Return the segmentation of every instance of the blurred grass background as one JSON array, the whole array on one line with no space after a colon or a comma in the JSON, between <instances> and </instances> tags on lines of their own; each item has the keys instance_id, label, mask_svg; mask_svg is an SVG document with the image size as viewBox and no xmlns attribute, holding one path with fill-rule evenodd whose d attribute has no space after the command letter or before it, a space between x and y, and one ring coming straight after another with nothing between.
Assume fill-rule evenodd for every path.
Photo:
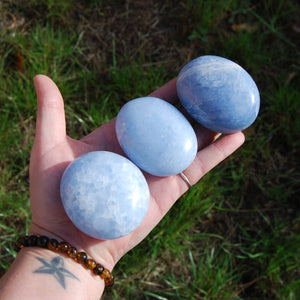
<instances>
[{"instance_id":1,"label":"blurred grass background","mask_svg":"<svg viewBox=\"0 0 300 300\"><path fill-rule=\"evenodd\" d=\"M138 0L90 1L60 0L1 0L0 5L0 218L0 276L8 268L15 256L12 244L18 236L27 232L30 222L28 168L30 152L33 141L36 111L36 102L32 79L35 74L42 73L51 77L59 85L65 100L68 131L72 137L80 138L115 116L122 105L133 98L146 95L177 75L180 69L190 60L201 55L212 54L226 57L240 64L254 77L261 94L261 111L255 124L245 131L246 143L241 149L207 175L194 187L182 197L164 219L142 243L123 258L113 271L117 280L114 288L102 298L111 299L300 299L300 201L299 138L300 89L299 74L300 6L297 0L269 0L253 1L224 0L216 1L186 0L146 1Z\"/></svg>"}]
</instances>

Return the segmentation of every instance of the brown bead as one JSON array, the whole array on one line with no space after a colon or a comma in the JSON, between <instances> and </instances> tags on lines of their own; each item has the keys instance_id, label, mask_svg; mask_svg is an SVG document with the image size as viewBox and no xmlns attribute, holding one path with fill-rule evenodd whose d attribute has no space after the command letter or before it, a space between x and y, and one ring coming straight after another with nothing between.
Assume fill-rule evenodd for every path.
<instances>
[{"instance_id":1,"label":"brown bead","mask_svg":"<svg viewBox=\"0 0 300 300\"><path fill-rule=\"evenodd\" d=\"M77 253L77 254L75 258L74 258L76 262L83 264L85 264L87 260L87 254L84 252L81 252Z\"/></svg>"},{"instance_id":2,"label":"brown bead","mask_svg":"<svg viewBox=\"0 0 300 300\"><path fill-rule=\"evenodd\" d=\"M103 279L109 279L111 277L111 273L108 271L110 270L104 269L101 275L99 276Z\"/></svg>"},{"instance_id":3,"label":"brown bead","mask_svg":"<svg viewBox=\"0 0 300 300\"><path fill-rule=\"evenodd\" d=\"M53 251L57 251L58 249L59 242L55 239L49 239L48 244L47 242L47 247L48 249Z\"/></svg>"},{"instance_id":4,"label":"brown bead","mask_svg":"<svg viewBox=\"0 0 300 300\"><path fill-rule=\"evenodd\" d=\"M96 266L96 262L92 259L87 259L86 264L85 264L87 268L93 270Z\"/></svg>"},{"instance_id":5,"label":"brown bead","mask_svg":"<svg viewBox=\"0 0 300 300\"><path fill-rule=\"evenodd\" d=\"M67 251L68 256L71 258L75 258L77 254L77 249L74 247L70 247Z\"/></svg>"},{"instance_id":6,"label":"brown bead","mask_svg":"<svg viewBox=\"0 0 300 300\"><path fill-rule=\"evenodd\" d=\"M104 267L100 264L96 264L96 266L93 270L93 273L96 275L101 275L103 273L104 269Z\"/></svg>"},{"instance_id":7,"label":"brown bead","mask_svg":"<svg viewBox=\"0 0 300 300\"><path fill-rule=\"evenodd\" d=\"M111 288L112 287L114 283L114 278L112 274L111 277L107 279L104 279L106 289L107 288Z\"/></svg>"},{"instance_id":8,"label":"brown bead","mask_svg":"<svg viewBox=\"0 0 300 300\"><path fill-rule=\"evenodd\" d=\"M63 253L67 253L68 249L72 246L68 243L63 241L64 242L60 242L58 246L58 250Z\"/></svg>"}]
</instances>

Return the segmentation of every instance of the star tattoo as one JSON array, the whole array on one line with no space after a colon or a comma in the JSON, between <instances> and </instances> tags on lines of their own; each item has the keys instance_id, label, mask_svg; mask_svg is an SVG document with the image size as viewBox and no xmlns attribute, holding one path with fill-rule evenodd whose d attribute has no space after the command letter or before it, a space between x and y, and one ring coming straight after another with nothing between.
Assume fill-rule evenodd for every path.
<instances>
[{"instance_id":1,"label":"star tattoo","mask_svg":"<svg viewBox=\"0 0 300 300\"><path fill-rule=\"evenodd\" d=\"M53 275L64 289L66 288L66 277L72 278L77 280L80 281L76 276L71 273L71 272L64 268L64 260L61 256L57 256L50 261L39 257L35 258L41 262L44 265L39 268L32 273L46 274Z\"/></svg>"}]
</instances>

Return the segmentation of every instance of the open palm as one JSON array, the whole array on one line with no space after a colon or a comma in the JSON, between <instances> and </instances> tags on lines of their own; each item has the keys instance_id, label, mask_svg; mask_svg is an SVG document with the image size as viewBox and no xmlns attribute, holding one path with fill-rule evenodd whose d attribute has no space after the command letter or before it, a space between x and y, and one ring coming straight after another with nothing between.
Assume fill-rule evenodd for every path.
<instances>
[{"instance_id":1,"label":"open palm","mask_svg":"<svg viewBox=\"0 0 300 300\"><path fill-rule=\"evenodd\" d=\"M67 135L63 100L58 88L51 79L43 75L39 75L34 78L38 102L38 110L35 140L31 155L30 168L30 192L32 212L32 222L30 232L34 234L43 234L65 240L86 253L111 270L119 259L127 252L145 238L148 234L163 217L176 201L188 188L186 182L178 175L166 177L157 177L145 174L150 189L151 197L148 212L143 222L135 231L124 237L114 240L97 240L86 235L78 230L71 222L64 211L60 198L59 186L61 177L67 165L77 157L90 151L101 150L109 151L124 155L118 143L115 133L115 118L80 140L74 140ZM193 163L184 172L193 185L211 169L236 150L244 141L244 135L240 132L222 137L214 141L216 134L198 125L195 130L198 140L199 151ZM173 80L151 94L174 104L178 101L176 90L176 80Z\"/></svg>"}]
</instances>

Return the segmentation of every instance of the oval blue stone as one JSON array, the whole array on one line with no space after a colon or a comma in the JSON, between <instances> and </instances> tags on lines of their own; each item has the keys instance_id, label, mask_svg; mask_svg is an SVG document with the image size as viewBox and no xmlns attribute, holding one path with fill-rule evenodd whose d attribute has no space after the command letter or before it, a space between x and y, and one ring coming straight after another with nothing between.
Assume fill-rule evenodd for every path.
<instances>
[{"instance_id":1,"label":"oval blue stone","mask_svg":"<svg viewBox=\"0 0 300 300\"><path fill-rule=\"evenodd\" d=\"M209 55L202 56L193 60L183 67L178 76L177 83L177 89L178 95L182 104L188 113L198 122L204 126L214 131L224 133L231 133L242 130L250 126L255 120L258 114L260 105L260 98L258 89L252 77L239 65L225 58Z\"/></svg>"},{"instance_id":2,"label":"oval blue stone","mask_svg":"<svg viewBox=\"0 0 300 300\"><path fill-rule=\"evenodd\" d=\"M79 230L92 237L98 239L115 239L128 234L137 228L143 220L146 214L149 203L149 189L146 181L141 171L130 161L126 158L114 153L103 151L95 151L83 155L76 159L68 166L63 175L61 181L60 190L62 202L66 212L72 222Z\"/></svg>"},{"instance_id":3,"label":"oval blue stone","mask_svg":"<svg viewBox=\"0 0 300 300\"><path fill-rule=\"evenodd\" d=\"M116 132L118 140L123 150L130 159L139 167L143 170L155 176L168 176L178 174L189 166L194 159L197 152L197 139L194 131L191 125L179 110L169 103L158 98L152 97L141 97L133 100L125 104L120 110L116 120Z\"/></svg>"}]
</instances>

